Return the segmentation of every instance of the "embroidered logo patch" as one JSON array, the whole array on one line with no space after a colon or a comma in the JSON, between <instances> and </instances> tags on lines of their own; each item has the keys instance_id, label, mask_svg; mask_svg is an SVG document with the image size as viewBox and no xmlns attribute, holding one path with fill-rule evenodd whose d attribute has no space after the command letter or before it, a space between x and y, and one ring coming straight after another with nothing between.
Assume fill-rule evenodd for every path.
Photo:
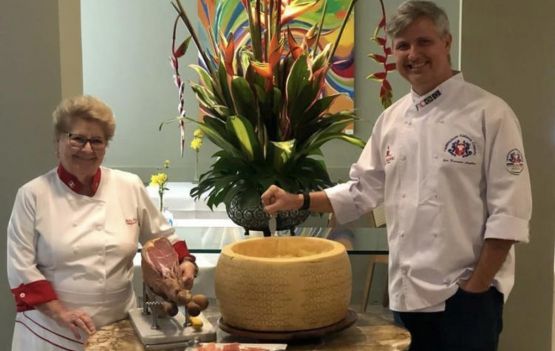
<instances>
[{"instance_id":1,"label":"embroidered logo patch","mask_svg":"<svg viewBox=\"0 0 555 351\"><path fill-rule=\"evenodd\" d=\"M395 158L392 153L388 144L385 155L385 162L386 164L390 164Z\"/></svg>"},{"instance_id":2,"label":"embroidered logo patch","mask_svg":"<svg viewBox=\"0 0 555 351\"><path fill-rule=\"evenodd\" d=\"M476 155L476 147L475 143L469 136L462 134L456 136L451 138L444 146L444 151L451 156L443 159L443 162L449 162L465 164L474 165L477 163L470 160L472 156Z\"/></svg>"},{"instance_id":3,"label":"embroidered logo patch","mask_svg":"<svg viewBox=\"0 0 555 351\"><path fill-rule=\"evenodd\" d=\"M506 157L505 164L507 169L509 173L516 175L520 174L523 170L524 168L524 162L523 157L521 151L515 148L509 151Z\"/></svg>"},{"instance_id":4,"label":"embroidered logo patch","mask_svg":"<svg viewBox=\"0 0 555 351\"><path fill-rule=\"evenodd\" d=\"M465 158L476 154L475 144L470 137L461 134L450 139L446 144L444 150L453 156L457 158Z\"/></svg>"},{"instance_id":5,"label":"embroidered logo patch","mask_svg":"<svg viewBox=\"0 0 555 351\"><path fill-rule=\"evenodd\" d=\"M129 218L125 219L126 224L128 225L132 225L137 223L138 222L137 218Z\"/></svg>"}]
</instances>

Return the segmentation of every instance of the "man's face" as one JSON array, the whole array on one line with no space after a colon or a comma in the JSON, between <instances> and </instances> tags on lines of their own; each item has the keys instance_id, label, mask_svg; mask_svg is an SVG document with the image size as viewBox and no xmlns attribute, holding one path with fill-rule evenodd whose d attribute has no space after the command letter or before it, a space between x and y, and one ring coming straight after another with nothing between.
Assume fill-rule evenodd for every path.
<instances>
[{"instance_id":1,"label":"man's face","mask_svg":"<svg viewBox=\"0 0 555 351\"><path fill-rule=\"evenodd\" d=\"M402 76L410 82L414 91L420 95L424 95L453 75L449 60L449 55L452 39L451 34L441 35L432 20L422 17L417 19L408 26L395 37L393 41L393 54L396 58L397 69Z\"/></svg>"}]
</instances>

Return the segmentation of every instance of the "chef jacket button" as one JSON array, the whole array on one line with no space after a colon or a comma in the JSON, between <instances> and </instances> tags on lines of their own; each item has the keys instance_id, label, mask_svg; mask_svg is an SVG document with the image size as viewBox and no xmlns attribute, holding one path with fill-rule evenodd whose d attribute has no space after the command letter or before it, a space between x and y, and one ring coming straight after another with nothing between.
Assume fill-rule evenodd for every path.
<instances>
[{"instance_id":1,"label":"chef jacket button","mask_svg":"<svg viewBox=\"0 0 555 351\"><path fill-rule=\"evenodd\" d=\"M406 160L406 156L404 155L402 155L401 158L401 160L405 161Z\"/></svg>"},{"instance_id":2,"label":"chef jacket button","mask_svg":"<svg viewBox=\"0 0 555 351\"><path fill-rule=\"evenodd\" d=\"M21 298L25 298L26 296L27 295L23 292L19 294L20 299Z\"/></svg>"},{"instance_id":3,"label":"chef jacket button","mask_svg":"<svg viewBox=\"0 0 555 351\"><path fill-rule=\"evenodd\" d=\"M406 236L404 235L406 234L402 233L400 234L401 238L404 238Z\"/></svg>"},{"instance_id":4,"label":"chef jacket button","mask_svg":"<svg viewBox=\"0 0 555 351\"><path fill-rule=\"evenodd\" d=\"M438 155L436 154L435 153L433 157L435 158L433 159L438 159Z\"/></svg>"},{"instance_id":5,"label":"chef jacket button","mask_svg":"<svg viewBox=\"0 0 555 351\"><path fill-rule=\"evenodd\" d=\"M406 198L406 194L402 194L401 196L403 199Z\"/></svg>"}]
</instances>

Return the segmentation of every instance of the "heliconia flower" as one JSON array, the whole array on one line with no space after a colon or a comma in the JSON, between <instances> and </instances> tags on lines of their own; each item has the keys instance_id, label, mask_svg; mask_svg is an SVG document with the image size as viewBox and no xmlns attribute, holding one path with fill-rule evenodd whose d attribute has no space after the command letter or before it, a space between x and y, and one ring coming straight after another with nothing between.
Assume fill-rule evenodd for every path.
<instances>
[{"instance_id":1,"label":"heliconia flower","mask_svg":"<svg viewBox=\"0 0 555 351\"><path fill-rule=\"evenodd\" d=\"M261 62L253 62L255 61L251 62L251 65L258 74L263 77L267 79L271 79L272 77L272 69L269 63Z\"/></svg>"},{"instance_id":2,"label":"heliconia flower","mask_svg":"<svg viewBox=\"0 0 555 351\"><path fill-rule=\"evenodd\" d=\"M300 57L304 52L304 51L301 46L298 45L295 40L293 35L292 34L290 29L288 28L287 32L287 36L289 48L292 55L294 59L296 59Z\"/></svg>"},{"instance_id":3,"label":"heliconia flower","mask_svg":"<svg viewBox=\"0 0 555 351\"><path fill-rule=\"evenodd\" d=\"M228 37L227 44L227 45L223 51L225 68L228 75L234 75L233 66L233 61L235 53L235 43L234 39L233 34L230 33Z\"/></svg>"},{"instance_id":4,"label":"heliconia flower","mask_svg":"<svg viewBox=\"0 0 555 351\"><path fill-rule=\"evenodd\" d=\"M302 47L304 51L307 51L315 42L317 38L316 33L318 26L314 25L306 33L303 38L303 40Z\"/></svg>"},{"instance_id":5,"label":"heliconia flower","mask_svg":"<svg viewBox=\"0 0 555 351\"><path fill-rule=\"evenodd\" d=\"M282 43L281 45L280 37L279 33L275 33L270 43L269 53L269 57L268 61L270 66L271 72L275 66L279 61L282 55L283 47Z\"/></svg>"},{"instance_id":6,"label":"heliconia flower","mask_svg":"<svg viewBox=\"0 0 555 351\"><path fill-rule=\"evenodd\" d=\"M300 16L310 10L320 2L316 0L309 2L305 0L293 0L284 6L286 7L282 11L281 19L280 24L283 25Z\"/></svg>"},{"instance_id":7,"label":"heliconia flower","mask_svg":"<svg viewBox=\"0 0 555 351\"><path fill-rule=\"evenodd\" d=\"M195 137L191 142L190 147L194 150L198 152L202 146L203 142L204 141L200 138Z\"/></svg>"}]
</instances>

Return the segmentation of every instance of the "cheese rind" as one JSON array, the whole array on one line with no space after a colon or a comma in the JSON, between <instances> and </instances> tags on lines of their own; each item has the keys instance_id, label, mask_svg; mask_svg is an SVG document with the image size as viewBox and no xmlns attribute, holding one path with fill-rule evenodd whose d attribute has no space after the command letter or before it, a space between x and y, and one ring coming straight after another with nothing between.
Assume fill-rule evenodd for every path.
<instances>
[{"instance_id":1,"label":"cheese rind","mask_svg":"<svg viewBox=\"0 0 555 351\"><path fill-rule=\"evenodd\" d=\"M295 331L319 328L334 324L345 318L351 298L352 280L350 263L344 246L337 242L325 239L309 237L272 237L250 239L231 244L223 248L216 268L215 287L221 313L225 322L233 327L256 331Z\"/></svg>"}]
</instances>

